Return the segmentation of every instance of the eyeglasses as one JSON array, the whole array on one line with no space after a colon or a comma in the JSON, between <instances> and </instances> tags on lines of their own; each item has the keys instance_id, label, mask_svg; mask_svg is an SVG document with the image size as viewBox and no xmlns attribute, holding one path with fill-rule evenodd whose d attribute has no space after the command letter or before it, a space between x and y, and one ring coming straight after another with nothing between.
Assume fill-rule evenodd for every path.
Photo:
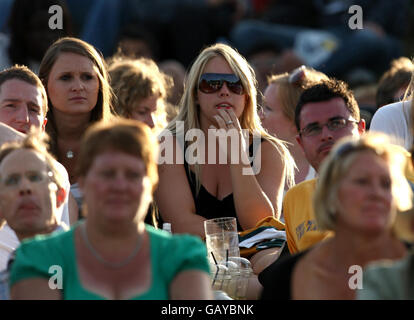
<instances>
[{"instance_id":1,"label":"eyeglasses","mask_svg":"<svg viewBox=\"0 0 414 320\"><path fill-rule=\"evenodd\" d=\"M209 73L205 73L201 75L198 87L200 91L207 94L214 93L218 91L222 88L224 82L225 82L229 90L236 94L240 95L244 94L244 89L240 79L237 75L233 74Z\"/></svg>"},{"instance_id":2,"label":"eyeglasses","mask_svg":"<svg viewBox=\"0 0 414 320\"><path fill-rule=\"evenodd\" d=\"M36 171L29 171L24 174L24 175L29 182L34 183L40 183L45 181L53 176L53 173L50 171L46 172ZM5 178L0 180L1 185L8 188L14 188L19 186L22 180L22 174L15 173L5 177Z\"/></svg>"},{"instance_id":3,"label":"eyeglasses","mask_svg":"<svg viewBox=\"0 0 414 320\"><path fill-rule=\"evenodd\" d=\"M342 129L348 126L349 123L357 123L359 122L353 119L336 118L330 120L326 123L321 125L319 124L311 124L300 130L299 134L306 137L311 137L319 135L322 131L324 126L328 126L326 127L331 131L337 131Z\"/></svg>"}]
</instances>

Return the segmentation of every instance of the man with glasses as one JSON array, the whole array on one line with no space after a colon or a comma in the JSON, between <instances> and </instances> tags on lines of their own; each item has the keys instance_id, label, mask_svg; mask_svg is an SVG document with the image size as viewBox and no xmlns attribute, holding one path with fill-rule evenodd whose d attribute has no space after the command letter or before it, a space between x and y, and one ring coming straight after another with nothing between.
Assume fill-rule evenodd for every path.
<instances>
[{"instance_id":1,"label":"man with glasses","mask_svg":"<svg viewBox=\"0 0 414 320\"><path fill-rule=\"evenodd\" d=\"M320 165L332 148L335 142L341 138L347 136L359 137L365 130L365 121L360 118L359 107L352 93L344 82L334 79L320 81L321 82L305 90L301 95L295 111L295 122L298 132L297 140L310 164L318 172ZM283 215L285 220L288 248L292 254L306 249L329 236L329 233L318 231L315 221L312 200L316 184L316 179L311 179L303 182L290 189L286 194L283 201Z\"/></svg>"},{"instance_id":2,"label":"man with glasses","mask_svg":"<svg viewBox=\"0 0 414 320\"><path fill-rule=\"evenodd\" d=\"M48 153L45 145L39 139L41 135L29 134L24 140L4 144L0 149L0 218L4 219L17 236L20 241L33 237L39 234L48 234L58 230L67 230L66 225L59 222L57 218L57 211L64 203L66 198L65 179L52 156ZM0 273L0 299L8 299L8 276L13 258L12 253L8 262L8 268Z\"/></svg>"}]
</instances>

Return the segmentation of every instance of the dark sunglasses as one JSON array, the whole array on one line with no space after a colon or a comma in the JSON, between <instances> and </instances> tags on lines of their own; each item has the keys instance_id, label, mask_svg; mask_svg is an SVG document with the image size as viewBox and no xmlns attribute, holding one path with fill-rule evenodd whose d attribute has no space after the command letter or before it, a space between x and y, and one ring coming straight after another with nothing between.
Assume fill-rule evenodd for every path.
<instances>
[{"instance_id":1,"label":"dark sunglasses","mask_svg":"<svg viewBox=\"0 0 414 320\"><path fill-rule=\"evenodd\" d=\"M224 82L225 82L229 90L236 94L240 95L244 94L244 89L240 79L237 75L233 74L209 73L205 73L201 75L199 82L198 87L200 91L207 94L214 93L218 91L222 88Z\"/></svg>"}]
</instances>

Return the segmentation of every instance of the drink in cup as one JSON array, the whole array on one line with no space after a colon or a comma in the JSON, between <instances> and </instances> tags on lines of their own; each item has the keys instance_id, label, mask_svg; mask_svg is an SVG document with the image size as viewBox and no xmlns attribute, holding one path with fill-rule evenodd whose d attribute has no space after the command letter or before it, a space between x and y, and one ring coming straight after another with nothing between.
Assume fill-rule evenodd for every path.
<instances>
[{"instance_id":1,"label":"drink in cup","mask_svg":"<svg viewBox=\"0 0 414 320\"><path fill-rule=\"evenodd\" d=\"M237 225L236 218L232 217L225 217L223 218L219 218L206 220L205 223L206 243L209 259L211 264L226 264L230 257L240 257L239 243L238 238Z\"/></svg>"}]
</instances>

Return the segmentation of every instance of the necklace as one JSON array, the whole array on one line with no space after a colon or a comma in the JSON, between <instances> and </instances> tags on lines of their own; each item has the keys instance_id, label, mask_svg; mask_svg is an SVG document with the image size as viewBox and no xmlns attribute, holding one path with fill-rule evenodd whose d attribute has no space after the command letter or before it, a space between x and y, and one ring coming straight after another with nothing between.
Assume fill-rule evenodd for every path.
<instances>
[{"instance_id":1,"label":"necklace","mask_svg":"<svg viewBox=\"0 0 414 320\"><path fill-rule=\"evenodd\" d=\"M69 159L72 159L74 156L74 152L72 150L68 150L66 153L66 157Z\"/></svg>"},{"instance_id":2,"label":"necklace","mask_svg":"<svg viewBox=\"0 0 414 320\"><path fill-rule=\"evenodd\" d=\"M116 263L110 262L104 259L93 247L88 238L86 230L86 225L84 222L81 227L82 235L85 242L89 250L98 261L104 265L110 268L120 268L125 266L130 263L132 259L136 256L140 249L142 244L142 239L140 236L137 242L137 244L132 253L124 260L120 262Z\"/></svg>"}]
</instances>

